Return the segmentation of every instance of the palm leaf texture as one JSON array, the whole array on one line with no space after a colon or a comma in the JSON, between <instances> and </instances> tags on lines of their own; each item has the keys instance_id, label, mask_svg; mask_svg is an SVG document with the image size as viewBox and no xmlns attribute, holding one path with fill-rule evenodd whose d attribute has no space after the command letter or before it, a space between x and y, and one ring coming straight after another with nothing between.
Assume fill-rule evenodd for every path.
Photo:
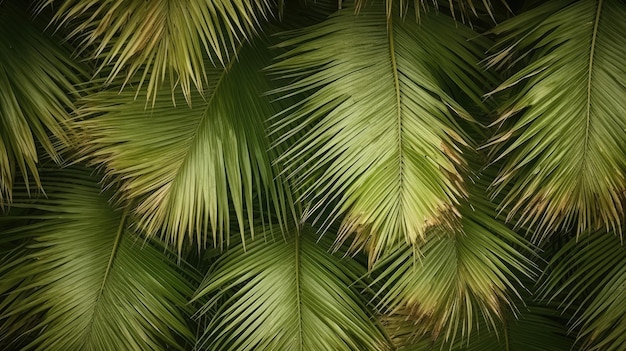
<instances>
[{"instance_id":1,"label":"palm leaf texture","mask_svg":"<svg viewBox=\"0 0 626 351\"><path fill-rule=\"evenodd\" d=\"M323 23L294 33L295 38L285 41L281 46L294 47L271 68L279 76L294 78L294 83L273 92L282 96L310 91L310 96L277 117L272 131L286 138L304 134L295 145L280 157L286 172L298 180L313 209L329 207L334 215L330 219L345 215L339 239L353 232L374 258L401 241L416 243L422 240L427 227L437 224L450 224L457 219L456 205L466 195L458 170L464 163L458 146L472 143L457 122L457 115L470 119L464 108L447 93L449 86L458 86L460 90L480 104L481 84L475 83L488 80L476 64L486 44L485 39L467 40L476 34L462 25L450 30L455 25L451 18L430 13L421 18L422 24L392 16L388 26L384 6L378 3L362 9L355 18L352 9L343 9ZM444 62L437 58L444 56L450 59Z\"/></svg>"},{"instance_id":2,"label":"palm leaf texture","mask_svg":"<svg viewBox=\"0 0 626 351\"><path fill-rule=\"evenodd\" d=\"M418 253L413 247L403 245L373 268L377 278L373 283L379 286L380 309L385 313L406 314L411 317L415 334L428 334L436 338L440 336L452 343L459 331L465 341L481 320L494 328L508 313L517 311L513 301L521 296L518 290L523 287L520 277L533 278L537 267L525 256L531 256L531 246L521 237L496 219L497 215L494 205L484 196L489 183L488 179L478 179L470 188L470 198L460 207L461 215L460 232L447 232L436 227Z\"/></svg>"},{"instance_id":3,"label":"palm leaf texture","mask_svg":"<svg viewBox=\"0 0 626 351\"><path fill-rule=\"evenodd\" d=\"M279 231L265 233L267 238L275 237L270 241L253 241L245 252L240 245L229 250L220 258L202 283L196 298L212 297L200 310L200 314L209 315L212 319L199 341L199 349L206 350L367 350L386 349L386 341L379 327L368 313L361 296L352 286L366 271L354 261L337 258L326 251L332 242L324 237L320 244L315 242L315 231L306 227L299 231L291 230L284 239Z\"/></svg>"},{"instance_id":4,"label":"palm leaf texture","mask_svg":"<svg viewBox=\"0 0 626 351\"><path fill-rule=\"evenodd\" d=\"M579 330L578 337L579 347L584 350L595 350L616 351L626 349L626 249L614 233L588 233L579 240L572 239L552 260L550 276L544 287L545 297L559 298L565 306L573 306L577 308L572 321L572 330Z\"/></svg>"},{"instance_id":5,"label":"palm leaf texture","mask_svg":"<svg viewBox=\"0 0 626 351\"><path fill-rule=\"evenodd\" d=\"M213 79L205 102L194 92L199 101L192 107L172 105L169 89L161 89L153 108L147 110L141 101L135 100L132 92L102 91L86 97L77 111L80 120L73 125L83 141L82 154L89 156L93 163L105 167L108 181L117 185L122 198L135 203L134 212L139 218L139 225L150 234L164 233L168 241L181 247L186 237L196 236L198 244L204 245L207 233L212 232L216 244L221 245L229 239L217 234L228 233L232 206L236 214L240 232L244 233L244 224L249 223L251 229L255 211L269 206L282 224L288 216L293 217L287 189L271 164L277 150L269 150L269 141L266 135L265 119L283 108L262 94L275 85L260 71L272 58L266 41L259 40L240 48L237 60L233 60L227 68L213 68L208 71ZM179 100L183 98L179 93L174 96Z\"/></svg>"},{"instance_id":6,"label":"palm leaf texture","mask_svg":"<svg viewBox=\"0 0 626 351\"><path fill-rule=\"evenodd\" d=\"M623 54L626 26L623 19L626 14L626 6L620 1L607 0L591 1L551 1L499 25L493 32L503 36L504 49L492 60L496 64L523 64L498 90L513 86L517 89L502 107L500 121L515 120L510 128L506 129L493 140L501 148L497 158L505 159L506 164L495 184L498 191L510 184L511 188L503 203L512 209L511 214L521 213L522 222L536 228L536 238L565 227L576 226L579 233L587 229L620 227L624 206L623 202L626 188L626 140L623 136L626 129L626 101L624 92L626 85L626 61Z\"/></svg>"},{"instance_id":7,"label":"palm leaf texture","mask_svg":"<svg viewBox=\"0 0 626 351\"><path fill-rule=\"evenodd\" d=\"M145 72L139 81L139 87L148 79L147 98L154 98L158 88L167 76L173 85L181 87L184 95L190 104L192 87L203 93L209 78L207 70L212 66L205 63L207 55L224 64L229 61L229 51L245 40L251 38L261 24L271 15L274 2L270 0L256 0L252 1L196 0L183 2L166 0L148 1L138 0L94 1L62 0L64 1L40 0L39 9L58 4L54 21L60 26L70 25L70 38L77 38L78 45L83 51L93 46L91 56L101 61L100 68L110 67L107 82L111 83L119 76L125 76L127 82L135 73Z\"/></svg>"},{"instance_id":8,"label":"palm leaf texture","mask_svg":"<svg viewBox=\"0 0 626 351\"><path fill-rule=\"evenodd\" d=\"M515 314L510 313L506 314L502 324L498 324L495 329L482 319L477 320L475 331L465 340L458 340L446 343L443 338L435 338L430 334L425 335L418 333L416 326L410 315L394 314L385 318L386 327L394 340L398 351L436 351L446 349L452 351L558 351L571 350L574 342L573 338L569 337L563 319L555 308L544 306L535 302L532 297L522 294L526 305Z\"/></svg>"},{"instance_id":9,"label":"palm leaf texture","mask_svg":"<svg viewBox=\"0 0 626 351\"><path fill-rule=\"evenodd\" d=\"M14 179L18 170L26 181L27 188L31 176L38 187L40 184L37 167L41 154L38 145L54 160L60 163L60 157L57 152L57 144L67 145L70 141L65 124L69 117L68 110L73 107L74 87L82 78L76 64L70 58L69 51L44 34L17 5L0 2L0 79L0 155L0 204L10 201Z\"/></svg>"},{"instance_id":10,"label":"palm leaf texture","mask_svg":"<svg viewBox=\"0 0 626 351\"><path fill-rule=\"evenodd\" d=\"M11 250L4 250L0 267L0 292L3 296L0 305L0 344L10 349L37 350L158 350L167 345L175 349L184 349L184 345L193 341L194 335L187 324L189 309L187 302L193 291L190 281L194 276L192 271L185 273L157 247L137 240L126 221L126 216L110 207L106 196L102 195L95 179L82 169L69 169L60 171L47 172L43 181L49 197L45 199L17 201L14 206L38 211L26 217L31 223L9 230L2 231L2 242L14 241L22 244ZM25 199L26 194L21 192L15 196Z\"/></svg>"}]
</instances>

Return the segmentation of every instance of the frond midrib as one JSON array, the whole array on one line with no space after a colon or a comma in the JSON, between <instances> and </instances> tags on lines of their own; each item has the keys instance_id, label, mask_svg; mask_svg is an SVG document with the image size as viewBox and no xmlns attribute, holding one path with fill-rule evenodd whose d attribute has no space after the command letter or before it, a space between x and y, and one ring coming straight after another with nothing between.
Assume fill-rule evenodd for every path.
<instances>
[{"instance_id":1,"label":"frond midrib","mask_svg":"<svg viewBox=\"0 0 626 351\"><path fill-rule=\"evenodd\" d=\"M89 324L86 329L86 340L88 340L91 334L93 329L93 325L98 309L100 305L100 301L106 287L106 284L109 278L112 266L116 255L118 251L119 247L125 227L125 221L128 210L125 209L120 221L113 244L107 265L103 276L101 285L100 286L94 302L94 307L92 316L89 321Z\"/></svg>"},{"instance_id":2,"label":"frond midrib","mask_svg":"<svg viewBox=\"0 0 626 351\"><path fill-rule=\"evenodd\" d=\"M392 20L394 16L389 16L387 25L390 57L391 61L391 68L393 73L396 103L397 136L398 158L398 193L399 197L398 204L400 215L403 211L404 203L404 195L403 197L405 172L404 167L404 153L403 122L403 117L401 105L401 95L398 69L396 59L394 31L394 26ZM407 232L402 234L407 235Z\"/></svg>"},{"instance_id":3,"label":"frond midrib","mask_svg":"<svg viewBox=\"0 0 626 351\"><path fill-rule=\"evenodd\" d=\"M586 114L586 122L584 143L583 150L583 155L581 159L583 163L583 171L586 167L587 154L589 147L589 137L591 114L592 86L592 82L594 58L599 21L603 2L603 0L599 0L596 11L590 47L587 81L587 91Z\"/></svg>"},{"instance_id":4,"label":"frond midrib","mask_svg":"<svg viewBox=\"0 0 626 351\"><path fill-rule=\"evenodd\" d=\"M242 42L236 49L235 53L229 63L223 68L215 85L209 97L206 101L206 105L198 122L196 127L191 135L191 137L185 146L185 153L176 169L175 176L171 183L175 183L180 174L181 170L188 161L190 153L191 147L196 141L201 128L204 124L208 114L208 111L213 101L220 90L220 86L232 68L243 46Z\"/></svg>"}]
</instances>

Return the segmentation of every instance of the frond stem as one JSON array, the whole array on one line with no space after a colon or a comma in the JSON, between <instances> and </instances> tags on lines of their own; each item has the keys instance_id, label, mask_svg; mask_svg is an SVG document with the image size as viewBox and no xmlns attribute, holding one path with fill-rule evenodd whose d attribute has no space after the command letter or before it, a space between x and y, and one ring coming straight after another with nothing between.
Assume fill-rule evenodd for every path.
<instances>
[{"instance_id":1,"label":"frond stem","mask_svg":"<svg viewBox=\"0 0 626 351\"><path fill-rule=\"evenodd\" d=\"M301 291L300 266L301 265L300 258L300 240L302 233L298 231L295 237L295 267L296 289L296 295L298 319L298 334L299 340L300 350L304 350L303 337L302 315L301 311L302 307Z\"/></svg>"},{"instance_id":2,"label":"frond stem","mask_svg":"<svg viewBox=\"0 0 626 351\"><path fill-rule=\"evenodd\" d=\"M402 206L403 198L402 198L404 183L403 185L404 177L404 161L403 138L403 121L401 107L401 101L399 77L395 51L394 38L393 21L392 17L389 17L387 25L389 48L392 70L394 81L396 100L397 131L399 171L398 191L400 195L400 209ZM404 234L407 235L406 231Z\"/></svg>"},{"instance_id":3,"label":"frond stem","mask_svg":"<svg viewBox=\"0 0 626 351\"><path fill-rule=\"evenodd\" d=\"M592 36L590 52L589 59L588 78L587 83L587 93L586 116L586 127L585 132L584 147L583 151L586 155L589 141L589 137L591 106L591 92L592 88L591 85L595 47L599 23L600 16L603 0L599 0L595 18L594 26ZM584 163L585 157L582 158Z\"/></svg>"}]
</instances>

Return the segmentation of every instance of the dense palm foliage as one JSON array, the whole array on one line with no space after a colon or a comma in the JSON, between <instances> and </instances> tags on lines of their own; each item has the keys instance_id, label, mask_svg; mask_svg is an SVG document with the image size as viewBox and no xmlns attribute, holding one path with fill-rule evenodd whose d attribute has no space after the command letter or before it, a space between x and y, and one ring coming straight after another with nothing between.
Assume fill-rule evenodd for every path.
<instances>
[{"instance_id":1,"label":"dense palm foliage","mask_svg":"<svg viewBox=\"0 0 626 351\"><path fill-rule=\"evenodd\" d=\"M0 1L0 348L10 350L519 350L626 350L626 251L621 237L626 221L626 2L619 0L559 0L544 2L403 1L143 0L80 1L74 0Z\"/></svg>"}]
</instances>

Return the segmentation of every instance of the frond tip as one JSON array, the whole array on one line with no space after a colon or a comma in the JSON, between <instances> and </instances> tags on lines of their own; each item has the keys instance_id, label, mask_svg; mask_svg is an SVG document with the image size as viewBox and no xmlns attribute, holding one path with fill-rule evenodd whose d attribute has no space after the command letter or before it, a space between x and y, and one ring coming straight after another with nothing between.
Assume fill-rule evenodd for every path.
<instances>
[{"instance_id":1,"label":"frond tip","mask_svg":"<svg viewBox=\"0 0 626 351\"><path fill-rule=\"evenodd\" d=\"M68 145L70 141L66 124L69 119L68 111L73 109L73 101L77 96L73 86L81 81L81 73L76 64L72 62L69 51L53 39L45 35L16 5L0 2L0 72L0 209L11 202L13 185L16 175L20 173L30 191L29 181L34 179L36 186L40 187L38 168L42 154L38 147L42 148L48 156L56 162L62 161L57 151L58 145Z\"/></svg>"},{"instance_id":2,"label":"frond tip","mask_svg":"<svg viewBox=\"0 0 626 351\"><path fill-rule=\"evenodd\" d=\"M207 71L214 63L206 65L205 58L210 57L212 62L224 64L230 60L229 51L254 35L260 23L265 22L275 4L270 0L195 0L187 1L153 0L149 1L141 0L90 1L78 0L39 0L40 9L58 4L53 22L59 26L68 25L70 30L69 36L76 39L80 49L101 62L100 70L107 71L107 84L114 82L120 75L127 82L141 70L150 73L142 76L137 87L141 89L147 76L146 98L155 100L157 91L166 78L173 84L180 85L187 102L191 103L192 88L203 93L208 82Z\"/></svg>"}]
</instances>

